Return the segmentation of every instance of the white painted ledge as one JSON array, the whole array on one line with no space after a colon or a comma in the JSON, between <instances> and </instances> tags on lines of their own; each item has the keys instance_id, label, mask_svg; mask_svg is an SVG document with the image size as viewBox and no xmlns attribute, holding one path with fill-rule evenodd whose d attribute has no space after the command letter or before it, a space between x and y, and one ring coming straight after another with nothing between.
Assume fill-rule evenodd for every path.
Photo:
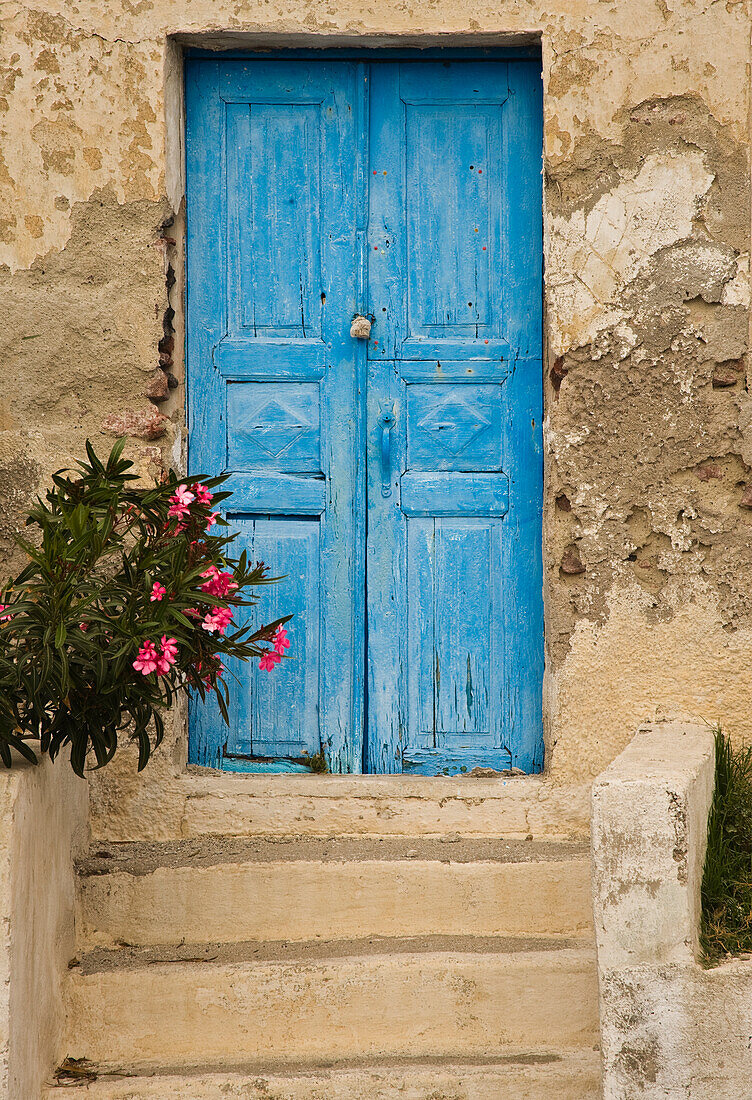
<instances>
[{"instance_id":1,"label":"white painted ledge","mask_svg":"<svg viewBox=\"0 0 752 1100\"><path fill-rule=\"evenodd\" d=\"M592 797L593 902L600 966L608 968L628 965L690 962L697 957L701 883L707 839L707 821L714 785L714 737L709 727L669 722L639 729L631 743L594 783Z\"/></svg>"},{"instance_id":2,"label":"white painted ledge","mask_svg":"<svg viewBox=\"0 0 752 1100\"><path fill-rule=\"evenodd\" d=\"M736 959L706 971L697 960L701 882L714 780L714 744L709 729L683 724L658 724L640 731L629 746L594 784L592 824L594 905L599 976L604 1100L744 1100L752 1096L752 961Z\"/></svg>"}]
</instances>

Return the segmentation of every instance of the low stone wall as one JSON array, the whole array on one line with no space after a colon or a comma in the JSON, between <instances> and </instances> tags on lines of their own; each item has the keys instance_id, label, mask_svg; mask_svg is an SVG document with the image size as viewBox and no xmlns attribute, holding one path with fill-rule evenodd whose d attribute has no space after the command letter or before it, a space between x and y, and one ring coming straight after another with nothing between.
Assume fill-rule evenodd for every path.
<instances>
[{"instance_id":1,"label":"low stone wall","mask_svg":"<svg viewBox=\"0 0 752 1100\"><path fill-rule=\"evenodd\" d=\"M665 1100L741 1100L752 1095L752 962L736 961L706 971L698 962L700 891L714 778L714 742L709 728L668 722L641 729L628 747L594 783L592 823L594 912L598 955L604 1071L604 1100L633 1100L637 1097Z\"/></svg>"},{"instance_id":2,"label":"low stone wall","mask_svg":"<svg viewBox=\"0 0 752 1100\"><path fill-rule=\"evenodd\" d=\"M63 1028L62 986L69 962L74 953L74 887L73 858L80 853L87 836L88 784L75 776L64 758L53 764L46 757L38 767L20 761L9 771L0 768L0 1002L0 1100L37 1100L54 1067L53 1062Z\"/></svg>"}]
</instances>

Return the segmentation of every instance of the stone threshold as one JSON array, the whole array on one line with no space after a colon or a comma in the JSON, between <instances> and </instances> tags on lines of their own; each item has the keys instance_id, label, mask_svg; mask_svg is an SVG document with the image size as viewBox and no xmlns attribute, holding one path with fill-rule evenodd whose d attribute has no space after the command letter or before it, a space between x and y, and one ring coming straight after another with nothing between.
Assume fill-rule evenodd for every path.
<instances>
[{"instance_id":1,"label":"stone threshold","mask_svg":"<svg viewBox=\"0 0 752 1100\"><path fill-rule=\"evenodd\" d=\"M187 769L128 780L128 789L119 788L117 801L109 794L105 808L92 805L92 831L94 848L118 842L183 840L202 837L349 837L434 838L457 836L464 838L559 840L584 839L590 835L590 782L561 782L545 775L503 778L265 774L226 773L191 766Z\"/></svg>"}]
</instances>

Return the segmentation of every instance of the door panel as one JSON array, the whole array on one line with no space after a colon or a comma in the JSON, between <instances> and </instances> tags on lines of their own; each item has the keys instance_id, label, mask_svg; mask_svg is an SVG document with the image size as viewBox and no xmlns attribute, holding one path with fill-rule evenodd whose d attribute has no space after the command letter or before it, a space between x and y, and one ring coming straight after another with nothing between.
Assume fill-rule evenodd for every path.
<instances>
[{"instance_id":1,"label":"door panel","mask_svg":"<svg viewBox=\"0 0 752 1100\"><path fill-rule=\"evenodd\" d=\"M227 732L213 706L192 703L190 757L195 762L239 770L296 770L322 748L330 770L453 774L481 766L541 769L542 587L541 101L539 64L526 61L348 61L202 60L187 64L189 464L192 471L228 471L235 542L285 580L264 590L250 614L266 621L291 610L292 659L268 674L247 666L231 669L232 727ZM363 343L349 336L350 320L360 311L374 316L371 338Z\"/></svg>"},{"instance_id":2,"label":"door panel","mask_svg":"<svg viewBox=\"0 0 752 1100\"><path fill-rule=\"evenodd\" d=\"M237 769L304 768L304 759L325 747L331 771L360 771L362 758L362 693L353 689L362 683L363 590L362 509L357 509L357 349L347 323L357 307L357 214L359 67L351 63L209 61L190 64L187 77L188 155L188 356L190 376L189 457L191 471L229 471L236 547L268 565L271 574L286 577L280 585L262 589L257 613L265 622L286 611L295 613L289 628L293 659L267 674L254 665L230 668L233 725L225 731L213 705L192 704L191 758L200 763Z\"/></svg>"},{"instance_id":3,"label":"door panel","mask_svg":"<svg viewBox=\"0 0 752 1100\"><path fill-rule=\"evenodd\" d=\"M284 586L275 585L263 590L261 604L245 610L242 622L251 622L254 627L284 614L291 603L296 609L296 660L282 662L273 676L248 676L242 667L234 669L235 677L228 680L231 692L231 709L238 719L227 735L225 759L249 759L255 757L286 757L299 760L306 754L313 755L320 751L317 714L320 622L319 573L321 522L314 518L230 516L232 524L253 560L265 561L274 575L286 575Z\"/></svg>"},{"instance_id":4,"label":"door panel","mask_svg":"<svg viewBox=\"0 0 752 1100\"><path fill-rule=\"evenodd\" d=\"M540 88L533 65L499 63L383 64L372 74L369 240L369 286L375 322L369 347L368 608L368 668L369 698L367 745L371 770L455 774L478 766L541 768L542 574L540 538L542 479ZM384 494L383 416L390 416L388 495Z\"/></svg>"}]
</instances>

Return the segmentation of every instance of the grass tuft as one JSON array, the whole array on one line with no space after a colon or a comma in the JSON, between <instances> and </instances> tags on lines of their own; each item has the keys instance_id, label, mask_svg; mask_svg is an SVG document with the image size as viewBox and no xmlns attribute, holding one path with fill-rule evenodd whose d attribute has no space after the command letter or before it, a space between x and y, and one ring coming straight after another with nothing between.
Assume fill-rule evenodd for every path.
<instances>
[{"instance_id":1,"label":"grass tuft","mask_svg":"<svg viewBox=\"0 0 752 1100\"><path fill-rule=\"evenodd\" d=\"M705 965L716 965L724 956L752 953L752 746L735 748L719 727L715 732L715 789L708 822L708 843L702 883L702 915L700 941Z\"/></svg>"}]
</instances>

